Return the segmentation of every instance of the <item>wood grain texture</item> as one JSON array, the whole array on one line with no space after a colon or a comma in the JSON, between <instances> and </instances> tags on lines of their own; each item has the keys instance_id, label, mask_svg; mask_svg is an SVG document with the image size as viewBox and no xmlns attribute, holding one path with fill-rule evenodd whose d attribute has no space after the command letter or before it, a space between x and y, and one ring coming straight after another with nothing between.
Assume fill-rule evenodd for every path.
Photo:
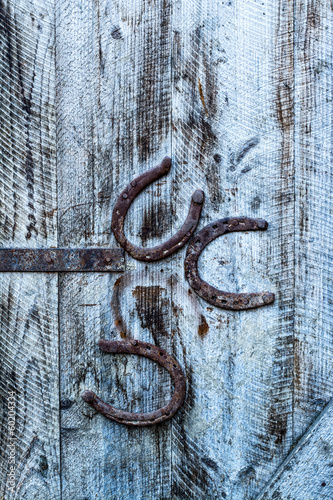
<instances>
[{"instance_id":1,"label":"wood grain texture","mask_svg":"<svg viewBox=\"0 0 333 500\"><path fill-rule=\"evenodd\" d=\"M110 228L112 209L120 192L132 178L159 163L166 154L170 154L171 74L170 7L169 2L107 2L70 2L60 0L57 6L57 65L59 244L72 246L117 245ZM171 397L170 377L151 361L133 356L104 354L97 347L98 338L119 339L125 336L153 342L169 350L171 302L168 264L164 262L147 267L127 257L127 273L123 275L110 274L62 276L60 282L62 479L62 498L110 498L115 499L170 498L171 466L170 423L146 429L132 429L108 420L93 410L81 400L81 391L90 389L115 406L132 411L147 411L163 405ZM136 245L147 246L168 237L171 229L170 196L172 174L150 187L135 200L128 214L125 228L126 234Z\"/></svg>"},{"instance_id":2,"label":"wood grain texture","mask_svg":"<svg viewBox=\"0 0 333 500\"><path fill-rule=\"evenodd\" d=\"M270 499L281 500L285 499L294 500L310 500L329 499L333 497L333 477L332 462L333 440L333 399L325 408L316 420L300 440L296 446L272 478L269 483L257 498L257 500L266 500Z\"/></svg>"},{"instance_id":3,"label":"wood grain texture","mask_svg":"<svg viewBox=\"0 0 333 500\"><path fill-rule=\"evenodd\" d=\"M331 2L327 1L296 2L295 20L295 156L296 218L295 223L296 273L295 290L296 312L295 321L294 400L294 442L299 439L325 405L333 396L332 367L333 353L332 281L333 277L331 249L333 245L333 239L331 227L331 217L333 197L332 157L332 55L333 43Z\"/></svg>"},{"instance_id":4,"label":"wood grain texture","mask_svg":"<svg viewBox=\"0 0 333 500\"><path fill-rule=\"evenodd\" d=\"M0 120L1 126L0 147L0 244L5 247L48 247L57 245L56 216L55 114L54 27L54 7L52 1L36 1L26 2L18 0L0 2ZM1 424L0 441L0 497L4 499L21 498L52 499L60 497L60 474L58 382L57 276L48 274L1 274L0 279L0 350L1 360L0 383ZM15 477L12 485L9 474L12 456L15 460Z\"/></svg>"},{"instance_id":5,"label":"wood grain texture","mask_svg":"<svg viewBox=\"0 0 333 500\"><path fill-rule=\"evenodd\" d=\"M265 218L269 223L268 231L261 234L232 234L214 241L202 255L198 265L203 278L214 286L230 291L273 291L277 299L273 306L252 311L235 313L217 309L194 296L183 277L183 253L173 259L173 272L176 284L173 290L173 300L178 312L173 325L176 358L184 357L189 381L189 396L182 414L174 419L172 459L173 467L173 498L221 498L248 499L256 495L288 452L292 442L294 269L294 198L293 135L293 10L291 2L247 1L212 2L179 0L175 2L173 20L173 132L172 143L177 175L173 194L175 203L187 198L195 188L204 188L206 199L200 227L221 218L234 215Z\"/></svg>"},{"instance_id":6,"label":"wood grain texture","mask_svg":"<svg viewBox=\"0 0 333 500\"><path fill-rule=\"evenodd\" d=\"M65 247L117 246L110 227L112 210L119 193L132 178L158 164L166 154L173 157L172 172L142 192L130 208L124 230L132 243L145 247L162 243L178 230L185 218L194 189L204 189L207 196L199 228L217 219L232 215L265 218L269 224L268 232L230 235L214 241L202 255L199 266L202 277L214 286L235 292L272 291L277 295L275 305L247 312L232 312L215 309L193 294L184 278L184 249L168 259L147 265L126 257L126 273L67 274L57 275L6 274L0 277L1 430L0 435L0 498L78 499L254 499L277 469L260 498L331 498L331 403L279 469L279 465L332 396L331 231L332 176L330 171L332 114L332 8L329 0L229 0L81 1L1 0L0 5L0 158L0 244L11 247ZM83 389L91 389L111 404L132 411L147 411L163 406L173 391L168 373L146 358L102 353L96 344L100 338L115 339L131 337L157 344L171 352L184 368L188 382L187 401L173 420L147 429L131 429L105 419L80 399ZM15 492L8 490L8 468L10 452L9 394L15 393L17 466ZM59 435L59 398L60 404L61 442Z\"/></svg>"}]
</instances>

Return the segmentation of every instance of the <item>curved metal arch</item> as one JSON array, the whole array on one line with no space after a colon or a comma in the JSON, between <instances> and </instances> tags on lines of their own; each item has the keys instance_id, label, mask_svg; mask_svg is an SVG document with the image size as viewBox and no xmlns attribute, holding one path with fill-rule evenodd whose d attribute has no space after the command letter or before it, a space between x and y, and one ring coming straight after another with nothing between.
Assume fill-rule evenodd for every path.
<instances>
[{"instance_id":1,"label":"curved metal arch","mask_svg":"<svg viewBox=\"0 0 333 500\"><path fill-rule=\"evenodd\" d=\"M198 271L198 260L201 253L208 244L221 235L233 232L247 231L266 230L269 224L263 219L253 219L242 217L237 218L225 218L214 222L204 227L192 240L188 247L185 262L185 275L191 287L198 295L211 304L222 309L235 310L245 310L259 307L273 303L275 299L275 295L269 292L253 293L231 293L220 290L210 285L200 278Z\"/></svg>"},{"instance_id":2,"label":"curved metal arch","mask_svg":"<svg viewBox=\"0 0 333 500\"><path fill-rule=\"evenodd\" d=\"M101 339L98 343L99 347L104 351L110 353L122 353L140 355L148 358L158 363L167 369L173 380L174 384L174 393L167 405L154 411L145 413L135 413L123 411L114 407L100 399L94 392L87 390L82 393L82 398L96 410L108 418L123 424L131 426L147 426L156 424L164 421L172 417L182 405L184 401L186 392L186 378L178 362L164 350L152 344L134 340L110 341Z\"/></svg>"},{"instance_id":3,"label":"curved metal arch","mask_svg":"<svg viewBox=\"0 0 333 500\"><path fill-rule=\"evenodd\" d=\"M201 190L196 190L192 196L190 208L186 219L183 225L176 234L163 244L150 248L141 248L136 246L129 242L124 233L124 224L126 215L129 208L134 199L144 188L170 171L171 165L171 158L165 157L161 164L151 169L134 179L122 192L119 197L113 210L111 225L112 230L117 240L126 251L134 258L141 261L150 262L162 259L170 255L180 248L184 246L193 234L197 226L204 201L204 192Z\"/></svg>"}]
</instances>

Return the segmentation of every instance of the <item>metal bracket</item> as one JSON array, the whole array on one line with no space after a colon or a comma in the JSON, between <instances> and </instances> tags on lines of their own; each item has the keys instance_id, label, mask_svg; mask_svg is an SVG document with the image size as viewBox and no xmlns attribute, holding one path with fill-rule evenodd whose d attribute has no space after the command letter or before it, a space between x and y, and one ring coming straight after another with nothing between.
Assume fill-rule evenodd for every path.
<instances>
[{"instance_id":1,"label":"metal bracket","mask_svg":"<svg viewBox=\"0 0 333 500\"><path fill-rule=\"evenodd\" d=\"M171 165L171 158L165 157L161 164L147 171L132 181L121 193L113 210L111 226L113 232L117 240L126 251L134 258L141 261L149 262L156 261L169 256L186 244L196 229L200 216L204 200L204 192L201 190L197 190L193 193L190 208L186 219L183 225L176 234L163 244L150 248L141 248L134 245L127 240L124 231L124 224L126 215L129 208L134 199L144 188L170 171Z\"/></svg>"},{"instance_id":2,"label":"metal bracket","mask_svg":"<svg viewBox=\"0 0 333 500\"><path fill-rule=\"evenodd\" d=\"M186 391L186 378L178 362L164 350L152 344L136 340L110 341L101 339L98 343L99 347L104 351L110 353L122 353L140 355L148 358L158 363L167 369L173 380L174 384L174 393L171 399L167 405L154 411L146 413L136 413L126 412L113 407L98 397L94 392L87 390L82 393L82 398L96 410L108 418L117 422L131 426L147 426L159 423L172 417L178 410L184 402Z\"/></svg>"},{"instance_id":3,"label":"metal bracket","mask_svg":"<svg viewBox=\"0 0 333 500\"><path fill-rule=\"evenodd\" d=\"M198 260L201 253L208 244L219 236L232 232L267 230L268 224L264 219L254 219L243 217L234 218L227 218L216 221L206 226L200 231L195 236L188 247L185 262L185 275L190 285L197 294L209 303L222 309L235 310L245 310L264 306L273 303L275 299L274 294L270 292L252 293L233 293L222 291L210 285L200 278L198 271Z\"/></svg>"},{"instance_id":4,"label":"metal bracket","mask_svg":"<svg viewBox=\"0 0 333 500\"><path fill-rule=\"evenodd\" d=\"M124 271L124 250L119 248L104 249L100 248L71 249L65 248L52 248L50 249L0 249L0 272L117 272Z\"/></svg>"}]
</instances>

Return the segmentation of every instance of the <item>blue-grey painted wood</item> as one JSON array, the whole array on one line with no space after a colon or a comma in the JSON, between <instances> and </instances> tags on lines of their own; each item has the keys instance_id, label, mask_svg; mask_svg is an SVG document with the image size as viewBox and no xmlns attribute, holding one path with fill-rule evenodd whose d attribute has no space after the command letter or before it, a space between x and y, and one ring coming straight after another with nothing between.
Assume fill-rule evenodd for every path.
<instances>
[{"instance_id":1,"label":"blue-grey painted wood","mask_svg":"<svg viewBox=\"0 0 333 500\"><path fill-rule=\"evenodd\" d=\"M112 209L119 193L132 178L160 162L166 154L173 157L172 172L137 197L128 215L125 232L136 245L150 246L165 240L178 229L185 217L192 191L203 188L207 195L200 226L231 214L266 218L270 229L262 234L233 234L212 243L200 259L200 271L206 281L233 291L271 290L277 294L275 305L258 310L236 313L213 308L190 292L183 270L185 248L167 260L148 265L127 258L125 275L63 275L59 277L46 275L1 277L0 353L4 360L1 375L1 430L0 497L13 498L4 481L8 473L8 392L14 379L18 390L18 449L17 498L177 499L254 499L332 395L332 335L330 231L332 193L331 152L331 92L332 12L330 0L216 0L124 1L57 0L55 9L52 2L9 0L1 3L1 112L0 241L3 246L116 246L110 227ZM171 395L170 378L147 359L103 354L96 345L99 338L120 339L127 335L163 346L177 358L186 372L189 387L185 405L172 421L148 429L130 429L105 419L81 401L81 391L91 389L113 404L136 412L160 407ZM283 468L274 487L287 492L290 479ZM54 26L56 30L57 127L55 123ZM58 363L58 290L59 294L60 371L54 369ZM59 453L58 399L60 396L61 449ZM323 425L316 424L309 442L322 432ZM55 145L57 141L58 184L56 189Z\"/></svg>"},{"instance_id":2,"label":"blue-grey painted wood","mask_svg":"<svg viewBox=\"0 0 333 500\"><path fill-rule=\"evenodd\" d=\"M184 279L183 262L185 250L173 258L174 282L173 301L178 307L174 323L176 356L184 358L189 380L189 397L182 413L173 420L173 498L211 498L250 499L257 494L287 454L292 445L294 288L294 226L293 59L293 3L286 1L188 1L177 0L174 7L173 92L172 110L173 126L173 155L176 161L176 186L174 202L187 198L194 188L203 188L207 196L199 228L217 219L234 215L265 218L269 224L268 231L261 234L232 234L216 240L202 253L198 266L203 278L216 287L236 292L266 290L277 294L273 306L245 312L232 312L215 308L195 296Z\"/></svg>"},{"instance_id":3,"label":"blue-grey painted wood","mask_svg":"<svg viewBox=\"0 0 333 500\"><path fill-rule=\"evenodd\" d=\"M57 48L57 73L59 244L66 246L117 246L110 227L112 210L119 194L134 177L159 163L166 154L170 155L171 75L170 3L165 1L149 2L142 1L128 2L58 0L56 16ZM62 499L84 498L117 499L170 498L171 484L171 422L149 428L135 429L110 421L89 407L81 398L82 390L90 389L115 406L132 411L147 411L158 408L171 398L170 376L152 361L134 356L104 354L97 346L99 338L120 339L125 336L155 343L170 351L171 339L170 319L171 309L170 265L165 261L147 266L126 256L127 271L122 275L61 275L59 288L60 340L60 366L62 489ZM148 246L168 237L171 227L170 195L174 169L171 174L152 185L133 202L126 220L126 234L136 245Z\"/></svg>"},{"instance_id":4,"label":"blue-grey painted wood","mask_svg":"<svg viewBox=\"0 0 333 500\"><path fill-rule=\"evenodd\" d=\"M295 63L295 105L294 110L295 120L295 277L294 362L294 407L293 442L297 441L303 434L319 413L333 396L333 317L332 303L333 261L332 250L333 246L332 213L333 200L332 149L332 104L333 82L332 73L333 39L332 24L333 18L332 1L299 1L295 2Z\"/></svg>"},{"instance_id":5,"label":"blue-grey painted wood","mask_svg":"<svg viewBox=\"0 0 333 500\"><path fill-rule=\"evenodd\" d=\"M271 479L268 484L257 498L257 500L310 500L329 499L333 498L333 462L332 458L333 446L333 401L332 399L316 420L300 440L284 462Z\"/></svg>"},{"instance_id":6,"label":"blue-grey painted wood","mask_svg":"<svg viewBox=\"0 0 333 500\"><path fill-rule=\"evenodd\" d=\"M56 156L55 85L54 4L52 0L6 0L0 2L0 244L4 247L28 247L32 248L57 246ZM0 274L0 498L6 500L22 498L43 500L60 498L60 464L58 360L58 278L56 274L16 274ZM10 474L13 465L15 474Z\"/></svg>"}]
</instances>

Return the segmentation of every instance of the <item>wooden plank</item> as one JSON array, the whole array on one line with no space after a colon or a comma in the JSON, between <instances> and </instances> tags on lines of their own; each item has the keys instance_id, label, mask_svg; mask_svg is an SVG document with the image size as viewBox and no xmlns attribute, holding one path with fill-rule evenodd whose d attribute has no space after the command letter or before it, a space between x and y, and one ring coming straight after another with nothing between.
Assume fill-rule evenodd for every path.
<instances>
[{"instance_id":1,"label":"wooden plank","mask_svg":"<svg viewBox=\"0 0 333 500\"><path fill-rule=\"evenodd\" d=\"M292 443L294 274L294 182L293 149L293 7L290 1L231 0L227 2L175 1L173 24L173 155L176 161L176 180L174 190L174 203L180 221L185 214L185 202L196 188L203 188L207 196L200 228L213 220L234 215L262 217L270 223L266 233L233 234L214 241L203 254L199 265L203 279L228 291L273 291L277 299L273 306L245 312L228 312L211 307L192 293L183 277L184 250L173 259L174 282L173 301L176 313L173 328L176 357L185 364L189 381L189 395L183 411L173 422L173 475L172 498L253 498L285 457Z\"/></svg>"},{"instance_id":2,"label":"wooden plank","mask_svg":"<svg viewBox=\"0 0 333 500\"><path fill-rule=\"evenodd\" d=\"M0 144L1 166L0 189L0 245L8 247L48 247L57 245L56 216L55 111L54 36L54 9L52 1L34 0L30 2L17 0L0 2L0 121L1 125ZM0 497L4 499L24 498L55 499L60 496L60 473L58 385L57 275L43 274L0 274L0 351L1 359L0 382L1 427L0 438ZM14 476L10 476L12 465L15 469Z\"/></svg>"},{"instance_id":3,"label":"wooden plank","mask_svg":"<svg viewBox=\"0 0 333 500\"><path fill-rule=\"evenodd\" d=\"M294 399L294 441L298 440L325 405L333 396L332 368L333 364L333 343L332 284L333 278L331 249L333 245L333 237L331 227L331 214L333 198L332 151L331 143L332 127L332 51L333 47L332 28L332 2L297 1L295 15L296 22L295 45L295 146L296 226L296 265L295 288L296 312L295 320Z\"/></svg>"},{"instance_id":4,"label":"wooden plank","mask_svg":"<svg viewBox=\"0 0 333 500\"><path fill-rule=\"evenodd\" d=\"M324 409L316 420L291 452L265 488L258 497L257 500L271 499L306 500L315 500L333 498L333 476L332 461L333 439L333 399Z\"/></svg>"},{"instance_id":5,"label":"wooden plank","mask_svg":"<svg viewBox=\"0 0 333 500\"><path fill-rule=\"evenodd\" d=\"M60 0L57 7L57 53L59 208L59 246L115 246L116 242L110 230L111 212L119 193L132 178L159 163L166 154L170 154L170 121L171 111L170 60L171 56L170 27L170 3L158 0L154 5L146 2L68 1ZM168 270L171 266L165 262L146 266L127 257L127 273L122 276L101 274L93 275L63 275L60 280L62 479L62 498L112 498L117 499L170 498L171 454L170 423L143 429L131 429L106 419L81 400L81 391L89 388L116 406L133 411L147 411L163 405L170 395L170 377L159 370L153 362L133 356L115 356L102 353L96 345L99 338L121 339L124 335L156 343L168 349L171 342L170 333L171 296ZM170 193L172 178L172 173L140 195L129 212L125 229L128 236L136 244L147 246L168 237L171 228Z\"/></svg>"}]
</instances>

